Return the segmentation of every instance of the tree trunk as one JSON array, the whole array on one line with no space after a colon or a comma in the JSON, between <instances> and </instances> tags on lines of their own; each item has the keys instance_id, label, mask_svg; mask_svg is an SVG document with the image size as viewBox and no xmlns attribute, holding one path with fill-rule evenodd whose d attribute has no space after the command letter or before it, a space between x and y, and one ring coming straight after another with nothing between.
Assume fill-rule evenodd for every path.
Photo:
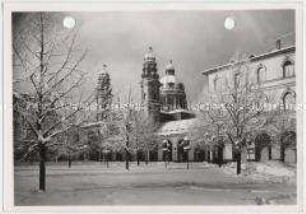
<instances>
[{"instance_id":1,"label":"tree trunk","mask_svg":"<svg viewBox=\"0 0 306 214\"><path fill-rule=\"evenodd\" d=\"M220 168L223 164L223 147L219 146L221 147L218 147L218 164Z\"/></svg>"},{"instance_id":2,"label":"tree trunk","mask_svg":"<svg viewBox=\"0 0 306 214\"><path fill-rule=\"evenodd\" d=\"M237 174L240 174L241 172L241 152L239 151L237 151Z\"/></svg>"},{"instance_id":3,"label":"tree trunk","mask_svg":"<svg viewBox=\"0 0 306 214\"><path fill-rule=\"evenodd\" d=\"M139 150L137 150L136 155L137 166L141 165L140 164L140 154Z\"/></svg>"},{"instance_id":4,"label":"tree trunk","mask_svg":"<svg viewBox=\"0 0 306 214\"><path fill-rule=\"evenodd\" d=\"M126 169L129 170L129 153L126 148L125 163L126 161Z\"/></svg>"},{"instance_id":5,"label":"tree trunk","mask_svg":"<svg viewBox=\"0 0 306 214\"><path fill-rule=\"evenodd\" d=\"M242 164L246 164L247 162L247 148L244 144L241 149L241 162Z\"/></svg>"},{"instance_id":6,"label":"tree trunk","mask_svg":"<svg viewBox=\"0 0 306 214\"><path fill-rule=\"evenodd\" d=\"M71 155L69 153L68 160L68 167L71 168L72 160Z\"/></svg>"},{"instance_id":7,"label":"tree trunk","mask_svg":"<svg viewBox=\"0 0 306 214\"><path fill-rule=\"evenodd\" d=\"M106 157L106 163L108 169L109 167L108 154Z\"/></svg>"},{"instance_id":8,"label":"tree trunk","mask_svg":"<svg viewBox=\"0 0 306 214\"><path fill-rule=\"evenodd\" d=\"M145 164L148 165L150 158L150 151L148 149L147 152Z\"/></svg>"},{"instance_id":9,"label":"tree trunk","mask_svg":"<svg viewBox=\"0 0 306 214\"><path fill-rule=\"evenodd\" d=\"M102 162L102 154L100 153L102 153L100 149L99 152L99 162Z\"/></svg>"},{"instance_id":10,"label":"tree trunk","mask_svg":"<svg viewBox=\"0 0 306 214\"><path fill-rule=\"evenodd\" d=\"M272 147L273 146L269 145L269 160L272 160Z\"/></svg>"},{"instance_id":11,"label":"tree trunk","mask_svg":"<svg viewBox=\"0 0 306 214\"><path fill-rule=\"evenodd\" d=\"M46 149L45 145L41 144L40 144L39 148L40 156L39 175L39 190L45 191L46 189L46 163L45 165L46 159Z\"/></svg>"},{"instance_id":12,"label":"tree trunk","mask_svg":"<svg viewBox=\"0 0 306 214\"><path fill-rule=\"evenodd\" d=\"M285 162L285 149L283 145L281 145L280 150L280 154L281 152L280 157L281 161L284 162ZM284 143L282 142L281 142L282 144Z\"/></svg>"}]
</instances>

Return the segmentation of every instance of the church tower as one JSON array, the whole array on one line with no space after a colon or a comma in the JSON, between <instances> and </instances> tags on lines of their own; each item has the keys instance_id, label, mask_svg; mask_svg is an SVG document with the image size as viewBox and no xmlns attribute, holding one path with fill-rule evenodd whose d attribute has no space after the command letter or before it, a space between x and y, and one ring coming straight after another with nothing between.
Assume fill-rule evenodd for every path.
<instances>
[{"instance_id":1,"label":"church tower","mask_svg":"<svg viewBox=\"0 0 306 214\"><path fill-rule=\"evenodd\" d=\"M112 93L111 81L109 73L107 71L107 67L104 63L102 70L99 74L97 87L96 90L97 111L96 119L97 121L101 121L107 118L109 114L111 106L113 94Z\"/></svg>"},{"instance_id":2,"label":"church tower","mask_svg":"<svg viewBox=\"0 0 306 214\"><path fill-rule=\"evenodd\" d=\"M175 75L175 69L171 59L169 63L166 67L165 72L165 76L162 77L160 81L161 83L160 94L160 98L162 105L162 110L168 112L175 111L173 110L178 110L187 109L187 102L184 84L177 79Z\"/></svg>"},{"instance_id":3,"label":"church tower","mask_svg":"<svg viewBox=\"0 0 306 214\"><path fill-rule=\"evenodd\" d=\"M156 59L154 55L152 47L149 47L149 49L144 58L142 77L141 84L141 99L143 108L146 115L148 117L155 122L158 122L159 120L160 109L159 90L160 87L159 76L157 73L157 66Z\"/></svg>"}]
</instances>

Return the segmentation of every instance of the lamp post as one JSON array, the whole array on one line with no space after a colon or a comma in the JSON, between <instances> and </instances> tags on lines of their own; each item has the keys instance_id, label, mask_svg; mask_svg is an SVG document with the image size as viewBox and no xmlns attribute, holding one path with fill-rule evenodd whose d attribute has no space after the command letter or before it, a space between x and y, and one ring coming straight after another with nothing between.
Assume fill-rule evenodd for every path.
<instances>
[{"instance_id":1,"label":"lamp post","mask_svg":"<svg viewBox=\"0 0 306 214\"><path fill-rule=\"evenodd\" d=\"M189 158L190 144L190 140L187 135L186 137L185 135L184 142L183 146L184 144L183 148L187 155L187 170L189 170Z\"/></svg>"}]
</instances>

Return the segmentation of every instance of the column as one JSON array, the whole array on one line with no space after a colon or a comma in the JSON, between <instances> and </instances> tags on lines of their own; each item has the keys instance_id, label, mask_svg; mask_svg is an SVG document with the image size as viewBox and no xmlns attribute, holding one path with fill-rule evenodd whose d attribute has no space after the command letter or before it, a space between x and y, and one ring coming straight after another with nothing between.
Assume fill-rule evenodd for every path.
<instances>
[{"instance_id":1,"label":"column","mask_svg":"<svg viewBox=\"0 0 306 214\"><path fill-rule=\"evenodd\" d=\"M193 147L191 143L190 148L190 150L188 152L190 153L188 155L189 161L194 161L195 157L194 158L195 150L194 145Z\"/></svg>"},{"instance_id":2,"label":"column","mask_svg":"<svg viewBox=\"0 0 306 214\"><path fill-rule=\"evenodd\" d=\"M158 149L158 161L163 161L163 150L160 146Z\"/></svg>"},{"instance_id":3,"label":"column","mask_svg":"<svg viewBox=\"0 0 306 214\"><path fill-rule=\"evenodd\" d=\"M178 162L177 151L178 153L177 148L177 142L175 142L174 144L173 142L172 153L172 161L176 162L177 160Z\"/></svg>"},{"instance_id":4,"label":"column","mask_svg":"<svg viewBox=\"0 0 306 214\"><path fill-rule=\"evenodd\" d=\"M223 157L224 161L231 161L233 159L232 154L233 153L232 150L232 144L230 143L226 143L224 146L223 153Z\"/></svg>"},{"instance_id":5,"label":"column","mask_svg":"<svg viewBox=\"0 0 306 214\"><path fill-rule=\"evenodd\" d=\"M213 156L213 150L210 148L209 150L210 160L208 161L213 162L213 158L214 154Z\"/></svg>"}]
</instances>

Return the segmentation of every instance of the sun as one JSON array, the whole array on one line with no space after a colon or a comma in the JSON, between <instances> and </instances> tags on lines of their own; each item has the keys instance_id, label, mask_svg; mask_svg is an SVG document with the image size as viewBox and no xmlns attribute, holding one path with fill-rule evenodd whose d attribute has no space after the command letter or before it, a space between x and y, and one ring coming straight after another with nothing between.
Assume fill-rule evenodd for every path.
<instances>
[{"instance_id":1,"label":"sun","mask_svg":"<svg viewBox=\"0 0 306 214\"><path fill-rule=\"evenodd\" d=\"M74 18L70 16L66 16L63 20L63 26L66 28L70 29L74 28L75 24L75 20Z\"/></svg>"},{"instance_id":2,"label":"sun","mask_svg":"<svg viewBox=\"0 0 306 214\"><path fill-rule=\"evenodd\" d=\"M224 25L225 29L230 30L232 30L235 26L236 25L235 21L233 17L227 17L224 22Z\"/></svg>"}]
</instances>

